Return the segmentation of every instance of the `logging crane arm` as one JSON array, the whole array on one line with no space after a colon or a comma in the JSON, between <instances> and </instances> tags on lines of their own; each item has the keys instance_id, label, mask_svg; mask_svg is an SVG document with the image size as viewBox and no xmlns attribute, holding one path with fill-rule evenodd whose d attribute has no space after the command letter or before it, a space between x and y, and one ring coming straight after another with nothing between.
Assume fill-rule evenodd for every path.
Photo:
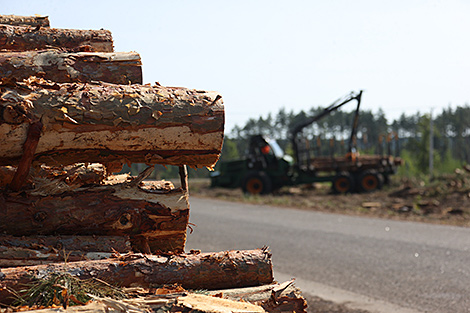
<instances>
[{"instance_id":1,"label":"logging crane arm","mask_svg":"<svg viewBox=\"0 0 470 313\"><path fill-rule=\"evenodd\" d=\"M293 128L291 136L291 140L294 152L295 164L296 167L299 168L303 162L300 149L301 138L299 138L299 134L303 131L303 129L320 120L340 108L344 105L356 99L357 103L349 140L348 151L347 155L352 157L355 152L354 144L357 132L357 128L362 94L362 90L357 93L353 92L343 97L336 100L332 104L325 108L324 108L322 112L314 116L309 118L303 122L298 124Z\"/></svg>"}]
</instances>

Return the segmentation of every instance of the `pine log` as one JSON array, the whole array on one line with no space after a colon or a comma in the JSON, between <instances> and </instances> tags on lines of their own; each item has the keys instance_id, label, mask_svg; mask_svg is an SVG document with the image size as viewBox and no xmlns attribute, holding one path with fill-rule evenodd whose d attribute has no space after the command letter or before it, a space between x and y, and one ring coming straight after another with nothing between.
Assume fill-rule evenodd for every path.
<instances>
[{"instance_id":1,"label":"pine log","mask_svg":"<svg viewBox=\"0 0 470 313\"><path fill-rule=\"evenodd\" d=\"M188 191L180 188L159 189L157 184L148 184L144 187L133 186L131 182L112 185L102 185L70 189L54 187L29 189L16 193L4 192L0 194L0 233L16 236L33 236L38 235L53 236L58 234L62 235L103 236L130 236L133 250L146 253L167 252L182 252L184 248L189 215Z\"/></svg>"},{"instance_id":2,"label":"pine log","mask_svg":"<svg viewBox=\"0 0 470 313\"><path fill-rule=\"evenodd\" d=\"M87 260L99 260L113 257L116 254L112 252L87 252L76 250L67 251L51 249L32 249L16 247L6 247L0 245L0 268L24 266L30 266L53 263L68 262Z\"/></svg>"},{"instance_id":3,"label":"pine log","mask_svg":"<svg viewBox=\"0 0 470 313\"><path fill-rule=\"evenodd\" d=\"M22 183L27 185L24 189L30 189L32 184L34 184L34 193L43 195L56 194L66 191L70 191L81 187L85 185L95 184L99 184L106 179L109 173L108 169L104 165L97 163L85 164L84 162L61 167L50 167L42 165L29 171L29 174ZM13 178L19 169L14 166L0 166L0 190L5 188L12 183ZM132 179L130 178L121 178L123 179Z\"/></svg>"},{"instance_id":4,"label":"pine log","mask_svg":"<svg viewBox=\"0 0 470 313\"><path fill-rule=\"evenodd\" d=\"M124 236L52 236L38 236L18 237L6 235L0 235L0 245L6 247L44 250L49 249L61 250L66 252L71 251L96 252L116 252L123 253L130 252L131 248L129 238Z\"/></svg>"},{"instance_id":5,"label":"pine log","mask_svg":"<svg viewBox=\"0 0 470 313\"><path fill-rule=\"evenodd\" d=\"M55 48L64 49L68 51L84 51L107 52L113 52L113 42L111 32L107 30L88 30L66 29L61 29L42 27L35 27L15 26L0 24L0 50L17 51L39 50L51 48Z\"/></svg>"},{"instance_id":6,"label":"pine log","mask_svg":"<svg viewBox=\"0 0 470 313\"><path fill-rule=\"evenodd\" d=\"M224 124L224 110L221 98L217 93L173 87L130 85L66 83L61 84L35 78L31 78L21 83L0 86L0 165L16 165L21 158L30 120L41 120L44 126L35 154L35 161L55 165L83 162L96 163L111 163L109 162L179 165L185 164L194 167L212 167L217 161L222 148Z\"/></svg>"},{"instance_id":7,"label":"pine log","mask_svg":"<svg viewBox=\"0 0 470 313\"><path fill-rule=\"evenodd\" d=\"M41 50L39 51L7 52L0 52L0 76L4 80L14 80L21 81L31 76L35 76L58 82L83 82L100 81L118 84L142 84L142 77L141 60L139 54L135 52L85 52L69 53L56 50Z\"/></svg>"},{"instance_id":8,"label":"pine log","mask_svg":"<svg viewBox=\"0 0 470 313\"><path fill-rule=\"evenodd\" d=\"M16 26L48 27L50 27L50 23L48 17L49 16L27 16L7 15L0 15L0 24L4 24Z\"/></svg>"},{"instance_id":9,"label":"pine log","mask_svg":"<svg viewBox=\"0 0 470 313\"><path fill-rule=\"evenodd\" d=\"M65 262L70 262L84 260L96 260L113 257L117 253L127 253L131 252L131 245L129 237L121 236L27 236L18 237L5 235L0 235L0 267L6 267L27 266L52 263Z\"/></svg>"},{"instance_id":10,"label":"pine log","mask_svg":"<svg viewBox=\"0 0 470 313\"><path fill-rule=\"evenodd\" d=\"M43 277L52 273L67 272L83 279L98 278L110 284L117 284L123 287L132 286L147 287L151 285L179 284L188 289L221 289L257 286L272 283L273 277L271 255L265 248L255 250L229 251L213 253L187 254L165 256L145 255L147 256L131 255L117 259L111 259L92 261L70 262L66 264L53 264L23 267L0 269L0 303L8 303L11 299L11 291L22 289L24 285L30 283L35 279Z\"/></svg>"}]
</instances>

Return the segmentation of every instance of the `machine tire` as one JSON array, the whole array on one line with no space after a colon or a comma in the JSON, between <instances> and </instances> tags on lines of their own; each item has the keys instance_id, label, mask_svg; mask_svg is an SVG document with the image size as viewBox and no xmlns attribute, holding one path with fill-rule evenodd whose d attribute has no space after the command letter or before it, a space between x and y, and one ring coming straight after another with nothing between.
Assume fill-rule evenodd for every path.
<instances>
[{"instance_id":1,"label":"machine tire","mask_svg":"<svg viewBox=\"0 0 470 313\"><path fill-rule=\"evenodd\" d=\"M336 175L332 182L332 188L333 192L339 194L343 194L351 192L354 190L354 181L352 177L349 173L345 172L341 172Z\"/></svg>"},{"instance_id":2,"label":"machine tire","mask_svg":"<svg viewBox=\"0 0 470 313\"><path fill-rule=\"evenodd\" d=\"M242 188L243 192L246 193L255 195L262 194L269 194L272 190L272 183L268 175L264 172L252 172L248 173L243 181Z\"/></svg>"},{"instance_id":3,"label":"machine tire","mask_svg":"<svg viewBox=\"0 0 470 313\"><path fill-rule=\"evenodd\" d=\"M383 185L384 180L383 175L374 170L364 170L358 177L358 183L359 191L364 192L370 192L381 189Z\"/></svg>"}]
</instances>

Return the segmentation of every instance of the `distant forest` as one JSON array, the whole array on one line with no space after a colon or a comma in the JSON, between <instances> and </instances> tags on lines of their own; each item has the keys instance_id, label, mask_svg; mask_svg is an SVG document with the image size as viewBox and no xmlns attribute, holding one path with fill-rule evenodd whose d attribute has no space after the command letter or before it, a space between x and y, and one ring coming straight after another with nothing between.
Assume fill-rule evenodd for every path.
<instances>
[{"instance_id":1,"label":"distant forest","mask_svg":"<svg viewBox=\"0 0 470 313\"><path fill-rule=\"evenodd\" d=\"M432 123L430 113L409 115L402 114L398 119L389 121L382 110L375 113L369 110L360 110L355 146L361 154L385 154L389 153L404 158L405 166L400 167L399 174L409 176L421 176L429 174L429 166L430 132L432 126L433 134L433 146L434 174L450 172L464 164L470 163L470 106L466 104L453 109L449 107L440 112L434 112ZM265 117L251 118L242 126L236 126L231 130L226 130L224 144L220 161L244 157L247 146L249 136L256 134L261 134L276 140L286 153L292 154L292 148L290 140L292 128L309 117L319 114L323 109L319 107L296 113L292 110L281 109L275 114L269 114ZM347 149L354 115L354 111L347 112L342 110L334 112L308 127L304 130L303 135L317 147L318 155L339 154L345 153ZM155 178L170 178L177 177L177 168L156 166ZM190 169L189 174L190 178L208 176L208 170L204 169L194 170ZM133 175L138 170L134 164L132 169Z\"/></svg>"}]
</instances>

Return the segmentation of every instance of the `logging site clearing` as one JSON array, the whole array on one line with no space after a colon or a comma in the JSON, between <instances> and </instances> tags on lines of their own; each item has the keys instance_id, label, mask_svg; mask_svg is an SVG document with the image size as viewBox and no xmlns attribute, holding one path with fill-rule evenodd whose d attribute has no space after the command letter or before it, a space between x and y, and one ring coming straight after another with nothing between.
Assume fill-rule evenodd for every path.
<instances>
[{"instance_id":1,"label":"logging site clearing","mask_svg":"<svg viewBox=\"0 0 470 313\"><path fill-rule=\"evenodd\" d=\"M324 184L306 185L298 187L285 187L270 195L260 195L254 196L245 194L239 189L211 188L209 180L197 180L191 181L191 196L217 198L223 200L287 207L304 210L312 210L333 213L384 218L470 227L470 166L465 166L458 169L452 174L448 174L438 177L426 184L416 179L393 177L390 183L379 190L369 193L334 194L331 189L330 184Z\"/></svg>"}]
</instances>

